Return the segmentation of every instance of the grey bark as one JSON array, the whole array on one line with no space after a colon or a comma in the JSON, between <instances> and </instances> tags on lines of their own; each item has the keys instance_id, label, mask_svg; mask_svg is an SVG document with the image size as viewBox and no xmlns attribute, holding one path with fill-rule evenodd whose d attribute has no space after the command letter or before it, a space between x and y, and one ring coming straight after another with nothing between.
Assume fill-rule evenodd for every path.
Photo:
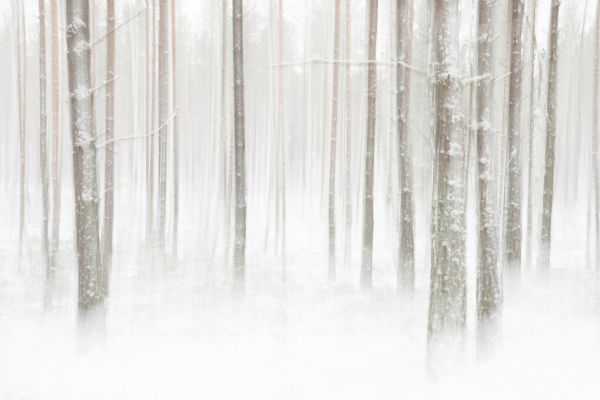
<instances>
[{"instance_id":1,"label":"grey bark","mask_svg":"<svg viewBox=\"0 0 600 400\"><path fill-rule=\"evenodd\" d=\"M433 4L433 35L434 85L433 89L434 101L434 136L435 150L433 192L430 297L428 319L428 355L432 361L446 338L462 338L464 334L466 315L465 228L466 186L464 169L465 165L465 144L466 140L462 113L461 90L459 71L458 8L459 0L438 1Z\"/></svg>"},{"instance_id":2,"label":"grey bark","mask_svg":"<svg viewBox=\"0 0 600 400\"><path fill-rule=\"evenodd\" d=\"M345 83L344 85L345 89L346 135L345 158L345 209L344 213L345 217L345 235L344 244L345 242L344 257L346 266L350 267L352 231L352 173L352 114L352 90L350 68L350 63L345 65L344 75ZM351 60L351 0L346 0L345 17L345 56L347 60Z\"/></svg>"},{"instance_id":3,"label":"grey bark","mask_svg":"<svg viewBox=\"0 0 600 400\"><path fill-rule=\"evenodd\" d=\"M328 220L329 260L328 277L330 282L335 281L336 271L336 234L335 211L336 175L337 142L338 108L339 63L335 61L339 59L340 25L340 0L335 0L334 33L333 56L333 60L332 105L329 158L329 175L328 208Z\"/></svg>"},{"instance_id":4,"label":"grey bark","mask_svg":"<svg viewBox=\"0 0 600 400\"><path fill-rule=\"evenodd\" d=\"M505 260L507 271L514 272L520 270L521 260L521 238L522 234L521 221L521 135L520 130L522 82L522 42L521 37L522 33L524 10L524 0L511 0L511 36L510 47L511 51L510 62L508 125L507 158L508 167L506 215L504 235L505 243Z\"/></svg>"},{"instance_id":5,"label":"grey bark","mask_svg":"<svg viewBox=\"0 0 600 400\"><path fill-rule=\"evenodd\" d=\"M598 153L598 135L600 134L598 113L599 101L599 92L600 56L600 1L597 6L595 27L594 50L593 79L592 108L592 141L592 177L593 183L591 188L592 196L589 203L594 204L593 215L594 213L593 221L595 229L596 266L600 261L600 198L599 181L600 159Z\"/></svg>"},{"instance_id":6,"label":"grey bark","mask_svg":"<svg viewBox=\"0 0 600 400\"><path fill-rule=\"evenodd\" d=\"M245 135L244 88L243 61L243 7L242 0L232 0L233 52L234 80L234 107L235 175L235 211L234 215L235 223L234 264L234 289L239 292L243 292L245 285L245 263L246 241L246 202Z\"/></svg>"},{"instance_id":7,"label":"grey bark","mask_svg":"<svg viewBox=\"0 0 600 400\"><path fill-rule=\"evenodd\" d=\"M172 72L172 91L173 113L173 191L173 205L172 238L172 255L176 260L178 253L178 231L179 209L179 117L178 113L179 111L177 97L177 63L176 52L177 48L176 15L176 0L172 0L171 5L171 24L172 46L172 64L171 68Z\"/></svg>"},{"instance_id":8,"label":"grey bark","mask_svg":"<svg viewBox=\"0 0 600 400\"><path fill-rule=\"evenodd\" d=\"M55 268L56 264L56 260L59 250L60 233L61 189L61 144L62 140L61 123L61 114L62 110L60 98L61 88L59 51L59 42L58 1L50 1L51 13L51 69L52 91L52 131L53 135L52 146L52 171L51 176L52 198L52 213L51 230L50 253L50 264L51 270Z\"/></svg>"},{"instance_id":9,"label":"grey bark","mask_svg":"<svg viewBox=\"0 0 600 400\"><path fill-rule=\"evenodd\" d=\"M497 213L494 189L493 155L495 142L495 130L492 124L494 118L493 69L494 60L493 41L493 20L495 8L494 2L486 0L479 0L477 42L478 61L476 75L482 77L477 86L476 114L477 122L477 157L478 209L478 233L479 237L478 250L477 289L477 332L480 345L493 335L501 310L502 295L498 270L498 229L496 217Z\"/></svg>"},{"instance_id":10,"label":"grey bark","mask_svg":"<svg viewBox=\"0 0 600 400\"><path fill-rule=\"evenodd\" d=\"M159 0L159 30L158 53L158 81L159 91L158 95L159 107L159 169L158 192L158 242L160 250L164 252L165 242L166 212L167 167L168 120L169 106L169 81L168 72L169 68L168 29L168 5L167 0Z\"/></svg>"},{"instance_id":11,"label":"grey bark","mask_svg":"<svg viewBox=\"0 0 600 400\"><path fill-rule=\"evenodd\" d=\"M414 249L414 223L412 191L412 164L408 140L408 121L410 101L410 74L405 66L400 65L396 66L396 79L397 113L396 117L397 125L399 165L400 211L400 242L398 259L397 288L402 294L412 295L414 288L414 264L415 260ZM396 57L410 66L412 57L412 48L411 44L412 38L412 21L410 17L412 6L412 0L397 0L396 5L397 22L396 27Z\"/></svg>"},{"instance_id":12,"label":"grey bark","mask_svg":"<svg viewBox=\"0 0 600 400\"><path fill-rule=\"evenodd\" d=\"M40 130L39 134L40 156L40 169L42 196L42 230L41 234L42 238L42 251L47 276L49 273L50 266L49 249L49 231L48 227L49 221L49 188L48 153L47 122L47 101L46 94L47 90L46 67L46 25L45 4L45 0L39 0L39 79L40 101Z\"/></svg>"},{"instance_id":13,"label":"grey bark","mask_svg":"<svg viewBox=\"0 0 600 400\"><path fill-rule=\"evenodd\" d=\"M95 139L93 133L91 117L92 113L89 32L89 3L84 0L68 0L66 4L66 23L71 121L71 133L72 137L75 199L76 245L78 272L78 313L80 322L85 322L88 313L101 303L102 299L98 273L100 267L98 204Z\"/></svg>"},{"instance_id":14,"label":"grey bark","mask_svg":"<svg viewBox=\"0 0 600 400\"><path fill-rule=\"evenodd\" d=\"M17 64L17 90L18 102L17 106L18 110L19 140L19 261L22 259L24 234L25 230L25 214L26 192L26 92L26 33L23 0L16 0L16 9L17 13L16 18L17 29L16 40Z\"/></svg>"},{"instance_id":15,"label":"grey bark","mask_svg":"<svg viewBox=\"0 0 600 400\"><path fill-rule=\"evenodd\" d=\"M534 183L533 164L533 159L534 155L533 151L535 132L535 114L534 110L535 76L535 62L537 53L536 26L536 10L537 0L531 0L531 23L530 64L530 87L529 110L529 147L528 170L527 222L526 229L526 253L525 262L530 266L532 265L533 255L533 245L532 238L533 232L532 228L533 220L533 187Z\"/></svg>"},{"instance_id":16,"label":"grey bark","mask_svg":"<svg viewBox=\"0 0 600 400\"><path fill-rule=\"evenodd\" d=\"M546 274L550 266L551 233L552 227L552 216L554 189L555 159L556 119L556 109L557 95L556 91L557 83L558 39L558 28L559 0L552 0L549 51L549 56L547 96L547 116L544 175L543 201L540 252L540 270L542 274Z\"/></svg>"},{"instance_id":17,"label":"grey bark","mask_svg":"<svg viewBox=\"0 0 600 400\"><path fill-rule=\"evenodd\" d=\"M369 59L367 78L367 119L365 163L364 188L362 251L361 272L361 288L368 289L372 287L373 230L374 226L373 209L374 153L375 132L376 124L377 69L375 61L376 57L377 29L378 0L369 0L368 17L368 61Z\"/></svg>"}]
</instances>

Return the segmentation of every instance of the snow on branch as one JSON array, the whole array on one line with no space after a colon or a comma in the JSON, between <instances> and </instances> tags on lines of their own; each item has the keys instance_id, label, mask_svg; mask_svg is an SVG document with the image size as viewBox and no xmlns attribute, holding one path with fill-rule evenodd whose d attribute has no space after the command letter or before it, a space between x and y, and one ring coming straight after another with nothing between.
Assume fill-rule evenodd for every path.
<instances>
[{"instance_id":1,"label":"snow on branch","mask_svg":"<svg viewBox=\"0 0 600 400\"><path fill-rule=\"evenodd\" d=\"M409 70L417 73L421 75L426 75L425 71L402 61L389 61L367 60L336 60L320 58L314 58L309 60L289 62L278 64L272 64L268 66L270 68L299 66L304 65L312 65L335 64L354 66L363 66L371 64L375 64L378 66L395 66L399 65Z\"/></svg>"},{"instance_id":2,"label":"snow on branch","mask_svg":"<svg viewBox=\"0 0 600 400\"><path fill-rule=\"evenodd\" d=\"M135 135L127 136L111 139L100 145L96 145L96 148L99 149L104 148L109 145L120 141L146 138L150 137L154 135L164 128L173 120L174 116L171 116L160 126L149 134L139 135Z\"/></svg>"},{"instance_id":3,"label":"snow on branch","mask_svg":"<svg viewBox=\"0 0 600 400\"><path fill-rule=\"evenodd\" d=\"M113 29L97 39L91 44L92 49L93 48L98 44L103 41L112 33L117 31L129 23L136 19L147 11L146 7L143 7L140 11L128 19L124 21L119 24Z\"/></svg>"}]
</instances>

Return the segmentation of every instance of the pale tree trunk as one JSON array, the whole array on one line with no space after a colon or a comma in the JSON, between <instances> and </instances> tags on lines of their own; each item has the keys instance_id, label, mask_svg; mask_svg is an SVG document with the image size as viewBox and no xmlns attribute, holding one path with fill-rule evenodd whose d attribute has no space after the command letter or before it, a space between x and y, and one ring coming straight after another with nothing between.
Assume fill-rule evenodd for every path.
<instances>
[{"instance_id":1,"label":"pale tree trunk","mask_svg":"<svg viewBox=\"0 0 600 400\"><path fill-rule=\"evenodd\" d=\"M412 192L412 165L408 140L408 122L410 99L410 74L405 66L398 64L396 68L397 124L399 166L400 212L400 242L398 259L397 282L398 291L406 295L412 295L414 288L414 264L415 260L414 251L414 222ZM412 0L397 0L396 9L397 20L396 29L396 57L407 64L411 63L411 56L412 23L409 15L412 11Z\"/></svg>"},{"instance_id":2,"label":"pale tree trunk","mask_svg":"<svg viewBox=\"0 0 600 400\"><path fill-rule=\"evenodd\" d=\"M329 172L328 214L329 252L329 260L328 277L330 282L335 281L336 271L336 235L335 212L336 174L337 131L338 99L339 64L337 61L339 57L340 15L340 0L335 0L335 11L333 57L332 108L331 122L330 145L329 153L330 157Z\"/></svg>"},{"instance_id":3,"label":"pale tree trunk","mask_svg":"<svg viewBox=\"0 0 600 400\"><path fill-rule=\"evenodd\" d=\"M286 188L286 162L287 156L286 152L287 144L287 140L285 131L284 114L283 74L283 4L282 0L278 0L278 48L277 52L278 56L277 83L277 94L278 148L279 161L278 170L278 183L281 208L279 217L281 228L280 249L279 249L282 260L282 280L286 282L286 239L287 229L286 225L287 219Z\"/></svg>"},{"instance_id":4,"label":"pale tree trunk","mask_svg":"<svg viewBox=\"0 0 600 400\"><path fill-rule=\"evenodd\" d=\"M540 270L544 275L549 271L550 263L552 216L554 185L555 157L556 119L556 112L557 92L556 94L557 80L558 46L558 26L559 0L552 0L550 33L547 102L547 118L544 177L543 200L540 252Z\"/></svg>"},{"instance_id":5,"label":"pale tree trunk","mask_svg":"<svg viewBox=\"0 0 600 400\"><path fill-rule=\"evenodd\" d=\"M146 0L146 5L147 10L146 21L146 89L149 93L146 96L146 114L147 112L146 140L146 238L149 242L152 238L154 227L154 131L155 123L154 123L155 85L155 1L151 0L151 7L148 0Z\"/></svg>"},{"instance_id":6,"label":"pale tree trunk","mask_svg":"<svg viewBox=\"0 0 600 400\"><path fill-rule=\"evenodd\" d=\"M226 54L227 24L227 4L229 0L222 0L221 31L221 59L220 82L220 123L222 162L221 174L222 176L222 192L224 219L223 227L224 237L224 256L229 263L231 238L230 232L232 211L231 213L231 189L230 156L231 140L227 126L227 108L226 85L227 81L226 74L226 66L227 58Z\"/></svg>"},{"instance_id":7,"label":"pale tree trunk","mask_svg":"<svg viewBox=\"0 0 600 400\"><path fill-rule=\"evenodd\" d=\"M242 0L232 0L233 51L234 81L234 137L235 145L234 149L235 157L235 215L234 270L234 289L239 292L243 292L245 284L245 263L246 241L246 181L245 158L245 131L244 92L243 59L243 7Z\"/></svg>"},{"instance_id":8,"label":"pale tree trunk","mask_svg":"<svg viewBox=\"0 0 600 400\"><path fill-rule=\"evenodd\" d=\"M16 39L17 61L17 82L19 137L19 236L19 261L21 261L23 253L25 225L26 182L26 67L26 39L24 9L23 0L16 0L16 7L17 30Z\"/></svg>"},{"instance_id":9,"label":"pale tree trunk","mask_svg":"<svg viewBox=\"0 0 600 400\"><path fill-rule=\"evenodd\" d=\"M537 0L531 0L531 21L530 64L530 82L529 115L529 142L528 173L527 219L526 232L526 254L525 261L530 268L533 264L533 245L532 238L533 232L532 228L533 220L533 186L534 182L533 163L533 159L534 155L533 151L535 132L535 112L534 108L535 88L535 62L537 53L536 28L536 10Z\"/></svg>"},{"instance_id":10,"label":"pale tree trunk","mask_svg":"<svg viewBox=\"0 0 600 400\"><path fill-rule=\"evenodd\" d=\"M107 18L106 29L106 43L107 47L106 60L106 97L105 148L104 203L104 220L102 244L102 267L100 273L102 292L105 297L108 292L109 274L112 267L113 237L114 191L114 100L115 58L115 0L107 0L106 5Z\"/></svg>"},{"instance_id":11,"label":"pale tree trunk","mask_svg":"<svg viewBox=\"0 0 600 400\"><path fill-rule=\"evenodd\" d=\"M598 136L600 132L599 127L598 113L599 101L599 90L600 58L600 3L599 1L596 13L594 49L593 80L592 113L592 151L592 175L593 183L591 188L592 196L589 203L594 205L594 212L593 222L595 229L596 266L600 261L600 198L599 181L600 177L599 175L600 161L598 153Z\"/></svg>"},{"instance_id":12,"label":"pale tree trunk","mask_svg":"<svg viewBox=\"0 0 600 400\"><path fill-rule=\"evenodd\" d=\"M168 5L167 0L159 0L159 31L158 54L158 75L159 97L159 177L158 199L159 201L158 218L158 241L160 250L164 252L165 242L166 212L167 166L168 121L169 99L169 78L167 74L169 67L169 57L167 32L168 24Z\"/></svg>"},{"instance_id":13,"label":"pale tree trunk","mask_svg":"<svg viewBox=\"0 0 600 400\"><path fill-rule=\"evenodd\" d=\"M75 198L76 236L76 247L79 279L78 288L78 311L80 322L85 325L91 312L103 301L99 281L99 229L95 139L93 135L92 121L91 117L92 113L89 32L89 3L84 0L68 0L66 12L66 23L71 120L71 130L73 149L73 163Z\"/></svg>"},{"instance_id":14,"label":"pale tree trunk","mask_svg":"<svg viewBox=\"0 0 600 400\"><path fill-rule=\"evenodd\" d=\"M508 272L515 273L520 270L521 258L521 159L521 138L520 125L522 88L521 84L522 70L521 40L524 10L524 0L511 0L511 38L510 47L511 51L510 62L508 128L507 156L508 168L506 216L504 236L505 242L505 265Z\"/></svg>"},{"instance_id":15,"label":"pale tree trunk","mask_svg":"<svg viewBox=\"0 0 600 400\"><path fill-rule=\"evenodd\" d=\"M492 124L494 114L493 73L494 56L493 45L493 29L494 3L487 0L479 0L479 7L477 39L478 43L477 52L478 60L476 76L480 77L477 87L476 114L477 122L477 151L478 215L477 223L479 236L478 251L477 290L477 332L479 345L483 345L479 350L485 351L487 341L492 338L500 317L502 295L498 270L498 229L496 217L497 213L494 188L493 156L495 141L495 130Z\"/></svg>"},{"instance_id":16,"label":"pale tree trunk","mask_svg":"<svg viewBox=\"0 0 600 400\"><path fill-rule=\"evenodd\" d=\"M60 98L61 87L59 49L59 32L58 9L58 1L50 1L51 13L51 69L52 91L52 131L53 135L52 144L52 172L51 176L52 196L52 215L51 230L50 253L50 264L51 272L56 266L56 261L59 250L60 230L61 184L61 144L62 140L61 125L61 114L62 110Z\"/></svg>"},{"instance_id":17,"label":"pale tree trunk","mask_svg":"<svg viewBox=\"0 0 600 400\"><path fill-rule=\"evenodd\" d=\"M352 156L352 92L350 68L350 64L346 63L344 72L345 78L345 103L346 133L345 160L345 209L344 213L345 217L345 239L344 262L347 268L350 268L351 258L352 222ZM351 0L346 0L345 17L345 59L351 60Z\"/></svg>"},{"instance_id":18,"label":"pale tree trunk","mask_svg":"<svg viewBox=\"0 0 600 400\"><path fill-rule=\"evenodd\" d=\"M172 91L173 113L173 205L172 238L172 254L175 260L178 254L178 230L179 208L179 122L177 94L177 76L176 72L177 64L176 51L177 46L176 23L176 0L172 0L171 7L171 13L172 57Z\"/></svg>"},{"instance_id":19,"label":"pale tree trunk","mask_svg":"<svg viewBox=\"0 0 600 400\"><path fill-rule=\"evenodd\" d=\"M376 56L378 0L369 0L369 6L367 10L369 12L368 25L368 59L367 96L367 131L365 161L365 177L364 198L362 248L361 277L361 288L368 289L372 287L373 237L374 222L373 213L373 191L374 169L374 147L376 128L376 106L377 84L377 67L375 62Z\"/></svg>"},{"instance_id":20,"label":"pale tree trunk","mask_svg":"<svg viewBox=\"0 0 600 400\"><path fill-rule=\"evenodd\" d=\"M434 371L437 367L436 360L443 352L446 344L454 344L461 345L464 335L466 316L466 273L465 269L466 203L465 161L466 145L466 136L464 130L461 95L462 89L459 73L458 0L435 2L433 10L433 44L432 48L434 64L434 138L435 146L432 209L432 257L428 322L428 346L429 366Z\"/></svg>"},{"instance_id":21,"label":"pale tree trunk","mask_svg":"<svg viewBox=\"0 0 600 400\"><path fill-rule=\"evenodd\" d=\"M46 75L46 35L45 0L39 0L39 68L40 112L40 143L40 170L42 194L42 250L46 271L46 275L48 278L50 265L49 262L49 248L48 213L49 203L48 199L49 191L48 163L47 114L46 87L47 82Z\"/></svg>"}]
</instances>

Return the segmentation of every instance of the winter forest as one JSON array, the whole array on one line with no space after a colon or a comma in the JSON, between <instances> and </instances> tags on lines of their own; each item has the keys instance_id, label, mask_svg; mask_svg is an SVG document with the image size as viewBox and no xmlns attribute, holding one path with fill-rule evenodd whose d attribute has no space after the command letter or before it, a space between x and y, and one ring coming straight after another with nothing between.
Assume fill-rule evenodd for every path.
<instances>
[{"instance_id":1,"label":"winter forest","mask_svg":"<svg viewBox=\"0 0 600 400\"><path fill-rule=\"evenodd\" d=\"M0 399L479 399L596 398L600 349L600 0L0 0L0 251Z\"/></svg>"}]
</instances>

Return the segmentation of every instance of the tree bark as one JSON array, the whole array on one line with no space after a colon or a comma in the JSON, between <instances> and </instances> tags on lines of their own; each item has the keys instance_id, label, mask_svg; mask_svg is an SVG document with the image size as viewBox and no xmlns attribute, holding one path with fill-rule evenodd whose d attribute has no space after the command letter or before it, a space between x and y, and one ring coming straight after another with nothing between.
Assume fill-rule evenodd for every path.
<instances>
[{"instance_id":1,"label":"tree bark","mask_svg":"<svg viewBox=\"0 0 600 400\"><path fill-rule=\"evenodd\" d=\"M109 275L112 265L113 239L114 190L114 99L115 59L115 0L107 0L106 5L107 18L106 27L106 42L107 46L106 55L106 111L105 134L106 148L105 146L104 207L104 220L102 244L103 246L101 274L101 279L102 291L104 297L108 293Z\"/></svg>"},{"instance_id":2,"label":"tree bark","mask_svg":"<svg viewBox=\"0 0 600 400\"><path fill-rule=\"evenodd\" d=\"M234 111L235 171L235 217L234 270L234 289L238 292L243 292L245 285L245 263L246 241L246 192L245 147L245 127L244 94L243 55L243 7L242 0L232 0L233 52L234 78Z\"/></svg>"},{"instance_id":3,"label":"tree bark","mask_svg":"<svg viewBox=\"0 0 600 400\"><path fill-rule=\"evenodd\" d=\"M71 121L71 130L73 149L74 182L75 194L76 246L79 279L78 288L78 313L80 322L85 323L89 312L102 303L102 299L98 276L99 268L99 230L95 140L92 127L92 112L89 33L89 3L84 0L67 0L66 22Z\"/></svg>"},{"instance_id":4,"label":"tree bark","mask_svg":"<svg viewBox=\"0 0 600 400\"><path fill-rule=\"evenodd\" d=\"M374 169L374 147L376 128L376 106L377 84L377 67L375 62L376 56L378 0L369 0L368 39L368 58L369 62L368 66L367 87L367 131L365 161L365 178L364 196L362 252L361 275L361 288L368 289L372 287L372 281L373 235L374 224L373 211L373 191Z\"/></svg>"},{"instance_id":5,"label":"tree bark","mask_svg":"<svg viewBox=\"0 0 600 400\"><path fill-rule=\"evenodd\" d=\"M593 183L591 188L592 196L589 203L594 204L594 208L593 212L594 216L593 221L595 229L596 266L600 261L600 189L599 191L600 184L599 180L600 160L598 153L598 135L600 134L598 113L599 101L599 86L600 62L600 3L599 1L596 13L594 48L593 81L592 106L592 141L592 175Z\"/></svg>"},{"instance_id":6,"label":"tree bark","mask_svg":"<svg viewBox=\"0 0 600 400\"><path fill-rule=\"evenodd\" d=\"M442 348L447 339L462 339L464 335L466 316L465 238L466 234L465 211L466 204L465 159L465 138L461 94L462 88L459 73L458 0L434 2L433 15L433 32L434 88L434 140L435 144L432 216L432 257L428 322L428 354L431 362Z\"/></svg>"},{"instance_id":7,"label":"tree bark","mask_svg":"<svg viewBox=\"0 0 600 400\"><path fill-rule=\"evenodd\" d=\"M178 230L179 208L179 122L177 94L177 63L176 52L177 48L176 15L176 0L172 0L171 13L172 57L172 91L173 113L173 205L172 238L172 255L176 260L178 253Z\"/></svg>"},{"instance_id":8,"label":"tree bark","mask_svg":"<svg viewBox=\"0 0 600 400\"><path fill-rule=\"evenodd\" d=\"M339 59L340 14L340 0L335 0L334 33L333 56L334 63L333 64L332 101L332 106L331 127L329 156L330 154L329 173L328 210L329 256L328 278L331 283L335 280L336 272L336 234L335 211L336 173L337 130L338 98L339 64L335 61Z\"/></svg>"},{"instance_id":9,"label":"tree bark","mask_svg":"<svg viewBox=\"0 0 600 400\"><path fill-rule=\"evenodd\" d=\"M522 77L522 58L521 51L522 43L521 39L524 13L524 0L511 0L511 46L509 94L507 155L508 159L508 180L505 229L505 260L507 271L514 273L520 269L521 261L521 158L521 141L520 126L522 89L521 85Z\"/></svg>"},{"instance_id":10,"label":"tree bark","mask_svg":"<svg viewBox=\"0 0 600 400\"><path fill-rule=\"evenodd\" d=\"M159 0L159 29L158 58L159 112L159 189L158 193L159 199L158 220L158 238L160 251L164 251L165 245L166 210L167 168L168 121L169 103L169 78L167 74L169 67L169 55L167 31L168 31L168 5L167 0Z\"/></svg>"},{"instance_id":11,"label":"tree bark","mask_svg":"<svg viewBox=\"0 0 600 400\"><path fill-rule=\"evenodd\" d=\"M25 222L26 186L26 85L26 33L23 0L16 0L17 22L16 46L17 54L17 83L19 135L19 263L22 259L24 242Z\"/></svg>"},{"instance_id":12,"label":"tree bark","mask_svg":"<svg viewBox=\"0 0 600 400\"><path fill-rule=\"evenodd\" d=\"M478 60L476 76L482 77L477 86L476 114L477 122L477 152L478 214L478 233L479 237L478 250L477 289L477 331L479 344L483 345L493 334L500 315L500 310L502 298L497 260L498 254L498 229L496 217L497 213L493 179L494 173L492 164L495 141L494 135L495 131L492 123L494 114L493 73L494 56L493 45L493 29L494 3L487 0L479 0L477 47Z\"/></svg>"},{"instance_id":13,"label":"tree bark","mask_svg":"<svg viewBox=\"0 0 600 400\"><path fill-rule=\"evenodd\" d=\"M41 234L42 238L42 252L44 259L46 278L48 277L50 268L49 247L49 232L48 227L49 215L49 202L48 198L49 192L48 155L47 120L47 107L46 90L47 86L46 71L46 27L45 4L45 0L39 0L39 79L40 101L40 131L39 135L40 153L40 169L42 196L42 230Z\"/></svg>"},{"instance_id":14,"label":"tree bark","mask_svg":"<svg viewBox=\"0 0 600 400\"><path fill-rule=\"evenodd\" d=\"M408 121L410 101L410 74L405 66L399 64L396 68L397 125L399 165L400 211L400 242L398 259L397 282L398 291L409 296L413 294L415 277L414 272L414 222L412 192L412 165L408 141ZM412 7L412 0L397 0L396 47L396 58L407 64L411 64L411 44L412 21L409 17Z\"/></svg>"},{"instance_id":15,"label":"tree bark","mask_svg":"<svg viewBox=\"0 0 600 400\"><path fill-rule=\"evenodd\" d=\"M61 114L62 110L60 98L61 87L59 49L59 40L58 1L50 1L51 13L51 69L52 91L52 131L53 135L52 144L52 172L51 176L52 198L52 215L51 230L50 253L50 264L51 272L56 266L56 260L59 250L60 233L61 189L61 146L62 142L61 121Z\"/></svg>"},{"instance_id":16,"label":"tree bark","mask_svg":"<svg viewBox=\"0 0 600 400\"><path fill-rule=\"evenodd\" d=\"M554 187L555 155L556 121L556 109L557 95L556 91L557 83L558 43L558 26L559 0L552 0L549 51L549 62L547 96L547 121L546 134L545 157L543 201L542 223L541 232L540 267L541 274L545 274L549 271L550 263L551 236Z\"/></svg>"},{"instance_id":17,"label":"tree bark","mask_svg":"<svg viewBox=\"0 0 600 400\"><path fill-rule=\"evenodd\" d=\"M530 62L530 87L529 110L529 147L528 170L527 222L526 229L526 254L525 261L531 268L533 257L532 227L533 221L533 187L534 183L533 164L533 159L534 155L533 151L535 130L535 112L534 108L535 78L535 63L537 51L536 28L536 12L537 0L531 0L531 25Z\"/></svg>"},{"instance_id":18,"label":"tree bark","mask_svg":"<svg viewBox=\"0 0 600 400\"><path fill-rule=\"evenodd\" d=\"M348 62L345 66L344 74L345 76L345 109L346 127L345 166L345 209L344 213L345 217L345 240L344 258L347 269L350 266L351 260L352 222L352 150L352 89L351 80L350 65ZM345 17L345 56L347 60L351 59L351 0L346 0Z\"/></svg>"}]
</instances>

